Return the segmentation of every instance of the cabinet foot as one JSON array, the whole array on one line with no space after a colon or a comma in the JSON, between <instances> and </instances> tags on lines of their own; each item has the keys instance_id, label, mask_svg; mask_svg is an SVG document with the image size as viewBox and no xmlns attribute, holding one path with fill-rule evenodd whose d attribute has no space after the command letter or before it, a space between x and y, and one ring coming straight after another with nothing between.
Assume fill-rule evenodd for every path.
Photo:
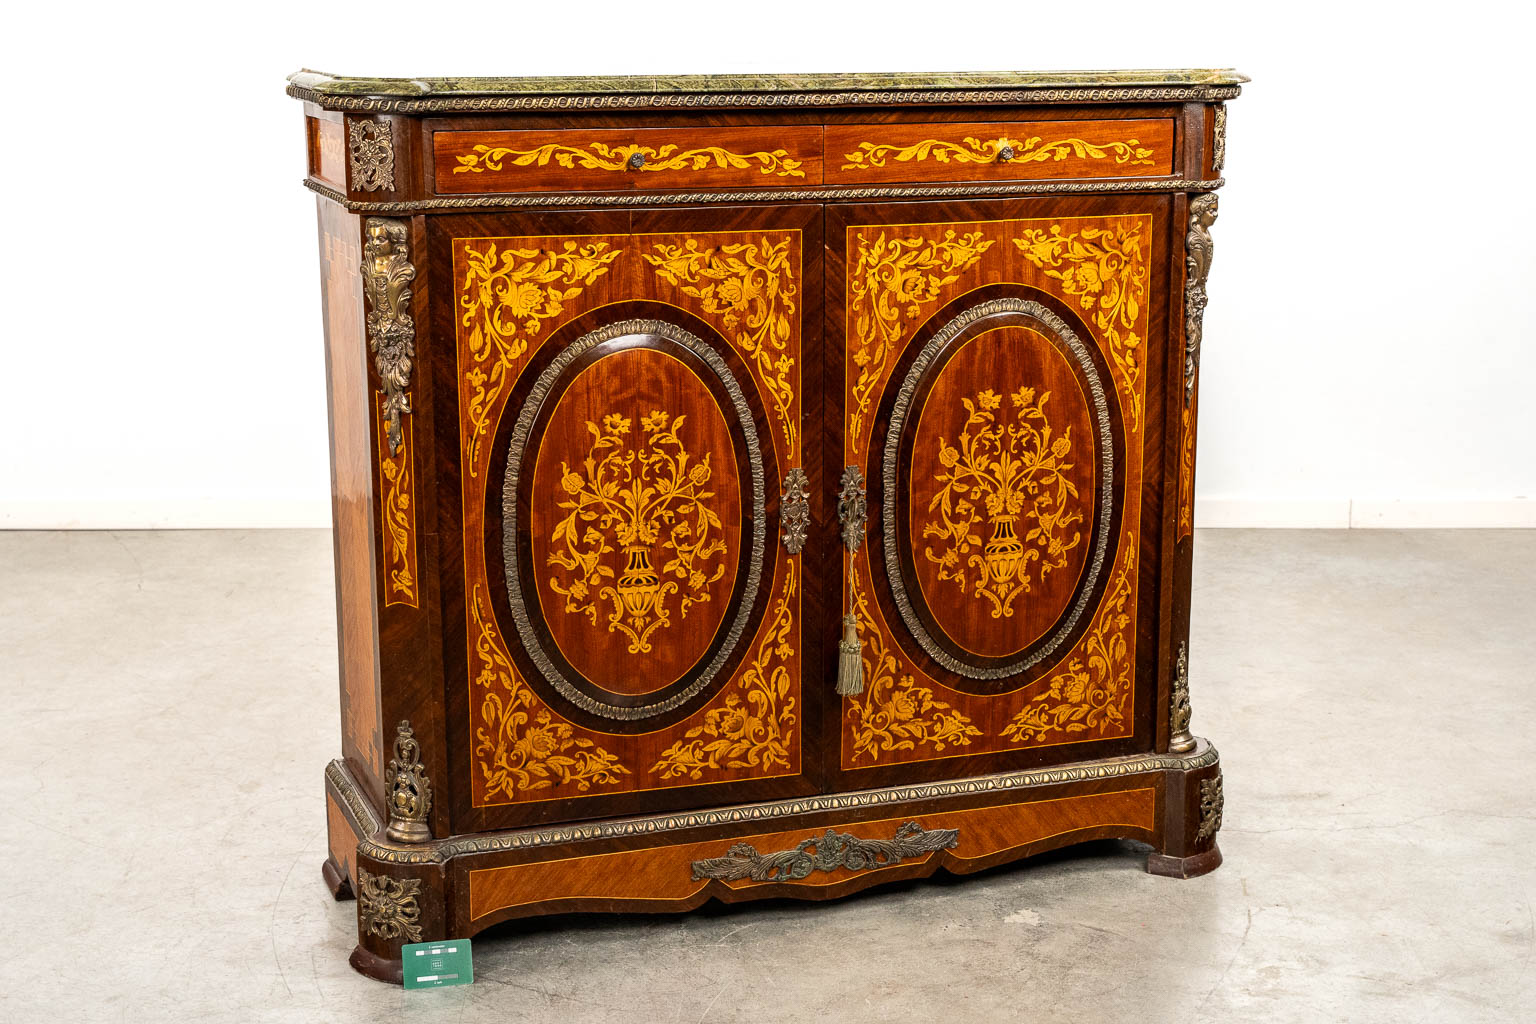
<instances>
[{"instance_id":1,"label":"cabinet foot","mask_svg":"<svg viewBox=\"0 0 1536 1024\"><path fill-rule=\"evenodd\" d=\"M322 876L327 887L334 899L338 902L356 898L352 887L350 881L343 871L337 866L332 858L327 857L322 866Z\"/></svg>"},{"instance_id":2,"label":"cabinet foot","mask_svg":"<svg viewBox=\"0 0 1536 1024\"><path fill-rule=\"evenodd\" d=\"M361 974L374 979L398 985L403 984L403 967L399 957L387 958L381 957L360 946L355 947L349 959L351 966Z\"/></svg>"},{"instance_id":3,"label":"cabinet foot","mask_svg":"<svg viewBox=\"0 0 1536 1024\"><path fill-rule=\"evenodd\" d=\"M1184 857L1172 856L1157 852L1150 853L1145 868L1150 873L1163 876L1186 879L1200 876L1212 871L1222 863L1222 856L1218 847L1213 844L1210 849L1200 853Z\"/></svg>"}]
</instances>

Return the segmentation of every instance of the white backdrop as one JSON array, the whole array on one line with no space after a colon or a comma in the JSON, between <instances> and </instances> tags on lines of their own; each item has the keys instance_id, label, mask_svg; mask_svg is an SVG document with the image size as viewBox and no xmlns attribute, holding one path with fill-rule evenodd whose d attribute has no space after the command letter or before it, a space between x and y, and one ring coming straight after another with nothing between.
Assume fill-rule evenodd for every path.
<instances>
[{"instance_id":1,"label":"white backdrop","mask_svg":"<svg viewBox=\"0 0 1536 1024\"><path fill-rule=\"evenodd\" d=\"M1496 5L1292 3L1272 5L937 3L428 3L412 3L55 6L6 18L9 138L1 172L9 203L5 220L0 525L14 527L288 526L328 524L328 470L313 197L299 186L304 151L299 104L283 96L284 75L303 66L360 75L645 73L1235 66L1255 79L1230 109L1228 157L1205 334L1197 517L1203 525L1536 525L1535 319L1531 299L1536 272L1536 133L1528 103L1530 25Z\"/></svg>"}]
</instances>

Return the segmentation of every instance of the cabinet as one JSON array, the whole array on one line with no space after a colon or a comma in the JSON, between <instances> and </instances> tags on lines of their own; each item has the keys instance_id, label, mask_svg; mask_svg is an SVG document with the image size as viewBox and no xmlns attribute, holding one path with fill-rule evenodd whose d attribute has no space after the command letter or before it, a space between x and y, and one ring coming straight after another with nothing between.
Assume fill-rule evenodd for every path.
<instances>
[{"instance_id":1,"label":"cabinet","mask_svg":"<svg viewBox=\"0 0 1536 1024\"><path fill-rule=\"evenodd\" d=\"M288 91L304 102L308 185L318 205L331 428L343 738L325 781L332 892L359 899L358 970L398 978L401 943L468 935L510 917L574 910L671 910L769 896L828 899L888 880L975 870L1084 839L1121 836L1150 844L1149 869L1185 877L1215 868L1223 798L1216 750L1189 734L1188 605L1200 333L1226 121L1241 75L1201 72L634 79L365 80L298 73Z\"/></svg>"}]
</instances>

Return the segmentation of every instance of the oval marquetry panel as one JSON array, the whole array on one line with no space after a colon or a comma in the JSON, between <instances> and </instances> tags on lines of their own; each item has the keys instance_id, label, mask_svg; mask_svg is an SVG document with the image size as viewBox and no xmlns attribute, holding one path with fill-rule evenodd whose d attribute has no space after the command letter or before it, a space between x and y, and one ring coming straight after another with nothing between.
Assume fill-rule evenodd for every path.
<instances>
[{"instance_id":1,"label":"oval marquetry panel","mask_svg":"<svg viewBox=\"0 0 1536 1024\"><path fill-rule=\"evenodd\" d=\"M1105 390L1090 352L1064 321L1036 302L1002 297L974 305L943 326L920 351L898 388L890 422L883 471L885 560L898 607L918 645L941 665L970 679L1001 679L1022 671L1055 653L1082 622L1105 561L1115 451Z\"/></svg>"},{"instance_id":2,"label":"oval marquetry panel","mask_svg":"<svg viewBox=\"0 0 1536 1024\"><path fill-rule=\"evenodd\" d=\"M509 601L526 651L557 692L584 710L615 719L639 719L669 711L699 695L716 680L746 626L759 588L764 554L764 472L753 418L739 384L717 350L683 328L657 321L626 321L591 332L562 349L541 374L519 414L509 454L503 513Z\"/></svg>"}]
</instances>

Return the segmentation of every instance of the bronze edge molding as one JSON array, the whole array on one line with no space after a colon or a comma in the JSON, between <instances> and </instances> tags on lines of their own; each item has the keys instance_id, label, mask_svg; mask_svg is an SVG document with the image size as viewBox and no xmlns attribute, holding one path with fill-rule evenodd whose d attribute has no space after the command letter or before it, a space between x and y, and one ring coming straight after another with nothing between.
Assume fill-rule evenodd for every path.
<instances>
[{"instance_id":1,"label":"bronze edge molding","mask_svg":"<svg viewBox=\"0 0 1536 1024\"><path fill-rule=\"evenodd\" d=\"M639 93L410 98L326 95L291 83L286 90L288 96L333 111L407 114L503 112L561 110L613 110L741 108L803 108L905 104L1006 104L1172 102L1217 102L1237 98L1242 87L1234 85L1057 88L828 91L742 93Z\"/></svg>"},{"instance_id":2,"label":"bronze edge molding","mask_svg":"<svg viewBox=\"0 0 1536 1024\"><path fill-rule=\"evenodd\" d=\"M379 815L362 794L361 790L343 760L338 759L330 762L327 766L325 772L326 779L339 795L352 815L363 830L365 838L376 834L385 826Z\"/></svg>"},{"instance_id":3,"label":"bronze edge molding","mask_svg":"<svg viewBox=\"0 0 1536 1024\"><path fill-rule=\"evenodd\" d=\"M522 207L649 206L675 204L778 202L801 200L854 200L899 198L1002 197L1017 195L1134 193L1139 192L1214 192L1226 184L1223 178L1201 180L1178 178L1087 182L1019 182L966 185L834 187L789 190L771 189L688 193L630 192L615 194L568 193L506 194L443 197L389 202L349 200L344 193L310 178L303 181L305 187L355 213L394 214L432 211Z\"/></svg>"},{"instance_id":4,"label":"bronze edge molding","mask_svg":"<svg viewBox=\"0 0 1536 1024\"><path fill-rule=\"evenodd\" d=\"M940 782L815 796L697 811L461 837L406 847L383 844L368 836L359 843L358 854L378 863L409 864L441 863L464 854L486 854L561 845L576 842L662 834L725 824L760 822L830 811L897 805L926 799L1023 790L1086 780L1110 779L1161 771L1193 771L1219 763L1219 753L1206 740L1190 756L1150 753L1051 768L1034 769ZM327 771L328 777L350 779L341 762L336 760Z\"/></svg>"}]
</instances>

